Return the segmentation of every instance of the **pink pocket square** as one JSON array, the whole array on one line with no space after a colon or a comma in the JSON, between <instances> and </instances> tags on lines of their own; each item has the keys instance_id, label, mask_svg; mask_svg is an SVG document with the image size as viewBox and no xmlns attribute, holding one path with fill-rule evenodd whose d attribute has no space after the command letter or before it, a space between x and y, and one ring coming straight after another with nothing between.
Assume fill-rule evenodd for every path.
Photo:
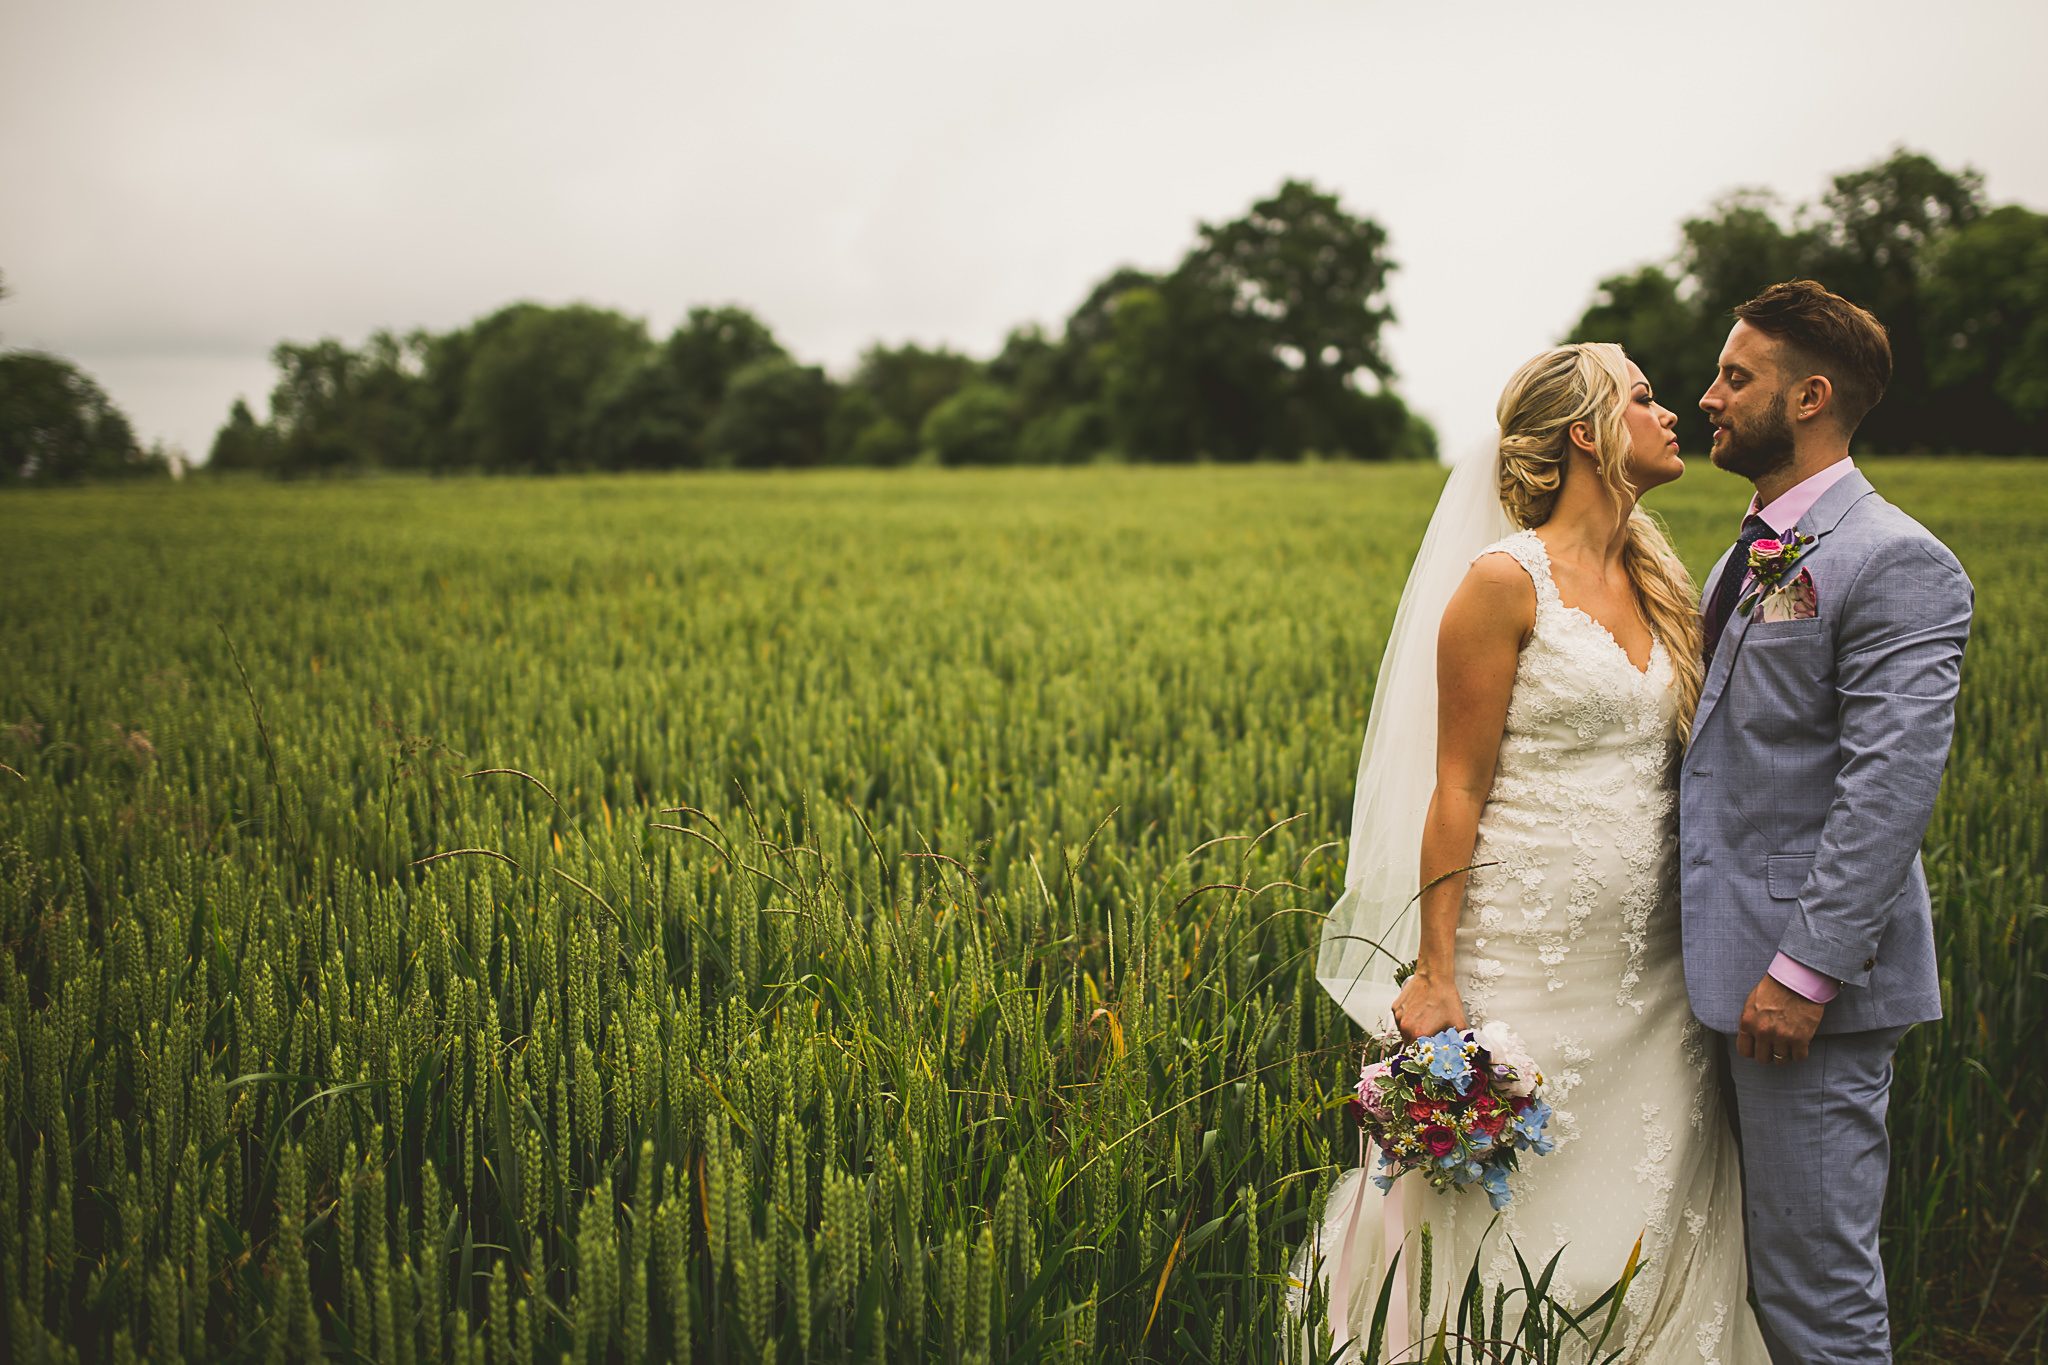
<instances>
[{"instance_id":1,"label":"pink pocket square","mask_svg":"<svg viewBox=\"0 0 2048 1365\"><path fill-rule=\"evenodd\" d=\"M1819 613L1815 586L1809 570L1802 568L1792 579L1764 595L1758 605L1758 622L1766 623L1813 619Z\"/></svg>"}]
</instances>

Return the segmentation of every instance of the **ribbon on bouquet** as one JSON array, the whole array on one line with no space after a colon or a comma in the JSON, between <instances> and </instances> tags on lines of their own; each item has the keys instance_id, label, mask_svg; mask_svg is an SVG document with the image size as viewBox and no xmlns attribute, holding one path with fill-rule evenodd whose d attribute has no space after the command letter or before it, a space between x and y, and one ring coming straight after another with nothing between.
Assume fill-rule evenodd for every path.
<instances>
[{"instance_id":1,"label":"ribbon on bouquet","mask_svg":"<svg viewBox=\"0 0 2048 1365\"><path fill-rule=\"evenodd\" d=\"M1395 1266L1393 1291L1390 1300L1387 1341L1391 1349L1404 1349L1411 1340L1408 1285L1409 1267L1404 1259ZM1405 1237L1405 1181L1397 1178L1383 1197L1382 1243L1384 1256L1390 1259L1403 1250Z\"/></svg>"},{"instance_id":2,"label":"ribbon on bouquet","mask_svg":"<svg viewBox=\"0 0 2048 1365\"><path fill-rule=\"evenodd\" d=\"M1338 1337L1371 1326L1363 1317L1375 1303L1379 1282L1366 1279L1366 1269L1377 1261L1383 1267L1402 1249L1406 1231L1405 1182L1398 1179L1381 1199L1379 1227L1375 1230L1369 1202L1373 1199L1366 1134L1360 1133L1360 1164L1349 1177L1352 1185L1339 1196L1350 1203L1325 1222L1340 1230L1322 1268L1330 1295L1330 1311ZM1404 1262L1395 1268L1385 1342L1391 1354L1412 1344L1408 1265ZM1364 1338L1352 1341L1350 1360L1365 1347ZM1373 1233L1378 1233L1379 1256L1373 1256Z\"/></svg>"}]
</instances>

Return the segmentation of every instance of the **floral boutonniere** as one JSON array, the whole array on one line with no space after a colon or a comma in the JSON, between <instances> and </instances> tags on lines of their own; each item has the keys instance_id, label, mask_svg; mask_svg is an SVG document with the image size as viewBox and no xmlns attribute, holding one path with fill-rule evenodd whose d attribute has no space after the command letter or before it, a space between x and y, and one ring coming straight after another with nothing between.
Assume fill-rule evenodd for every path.
<instances>
[{"instance_id":1,"label":"floral boutonniere","mask_svg":"<svg viewBox=\"0 0 2048 1365\"><path fill-rule=\"evenodd\" d=\"M1753 578L1750 591L1738 602L1737 612L1746 616L1765 594L1777 588L1815 542L1815 536L1797 534L1796 530L1788 540L1766 538L1755 541L1749 551L1748 562Z\"/></svg>"}]
</instances>

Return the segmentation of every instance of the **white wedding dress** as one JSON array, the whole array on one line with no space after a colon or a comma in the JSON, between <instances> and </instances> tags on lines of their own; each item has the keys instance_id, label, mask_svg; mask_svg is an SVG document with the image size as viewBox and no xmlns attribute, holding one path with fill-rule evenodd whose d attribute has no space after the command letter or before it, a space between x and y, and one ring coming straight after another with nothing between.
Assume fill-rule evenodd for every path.
<instances>
[{"instance_id":1,"label":"white wedding dress","mask_svg":"<svg viewBox=\"0 0 2048 1365\"><path fill-rule=\"evenodd\" d=\"M1551 1297L1583 1307L1618 1280L1639 1237L1644 1266L1626 1295L1622 1320L1602 1355L1625 1345L1627 1361L1768 1365L1765 1348L1747 1302L1739 1156L1723 1112L1707 1034L1691 1015L1682 971L1676 878L1676 697L1673 668L1660 639L1640 672L1605 627L1559 598L1540 537L1522 530L1480 553L1506 552L1528 571L1537 595L1534 630L1519 659L1493 785L1482 813L1457 934L1456 984L1473 1027L1497 1019L1516 1030L1546 1073L1556 1151L1524 1157L1499 1220L1479 1190L1441 1196L1412 1175L1397 1182L1393 1202L1354 1169L1332 1191L1320 1236L1297 1263L1297 1274L1320 1273L1328 1293L1332 1341L1364 1340L1387 1269L1389 1233L1402 1239L1410 1341L1432 1334L1477 1257L1490 1314L1495 1284L1520 1289L1515 1249L1535 1274L1561 1249ZM1415 1315L1420 1225L1431 1226L1434 1294L1427 1322Z\"/></svg>"}]
</instances>

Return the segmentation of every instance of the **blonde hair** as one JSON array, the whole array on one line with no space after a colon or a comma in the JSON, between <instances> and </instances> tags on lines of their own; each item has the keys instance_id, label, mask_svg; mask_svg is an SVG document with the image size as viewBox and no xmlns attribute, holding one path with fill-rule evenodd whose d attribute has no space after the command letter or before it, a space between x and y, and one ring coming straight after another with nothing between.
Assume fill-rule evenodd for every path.
<instances>
[{"instance_id":1,"label":"blonde hair","mask_svg":"<svg viewBox=\"0 0 2048 1365\"><path fill-rule=\"evenodd\" d=\"M1496 407L1500 433L1498 470L1500 503L1511 521L1523 528L1537 527L1550 519L1570 467L1570 428L1582 422L1591 430L1599 477L1619 503L1633 503L1638 491L1627 480L1626 464L1630 449L1626 415L1632 387L1622 346L1605 342L1569 344L1545 351L1524 364L1509 381ZM1677 727L1681 741L1688 735L1702 685L1701 634L1691 579L1657 520L1637 506L1629 513L1623 563L1643 614L1666 646L1678 687Z\"/></svg>"}]
</instances>

